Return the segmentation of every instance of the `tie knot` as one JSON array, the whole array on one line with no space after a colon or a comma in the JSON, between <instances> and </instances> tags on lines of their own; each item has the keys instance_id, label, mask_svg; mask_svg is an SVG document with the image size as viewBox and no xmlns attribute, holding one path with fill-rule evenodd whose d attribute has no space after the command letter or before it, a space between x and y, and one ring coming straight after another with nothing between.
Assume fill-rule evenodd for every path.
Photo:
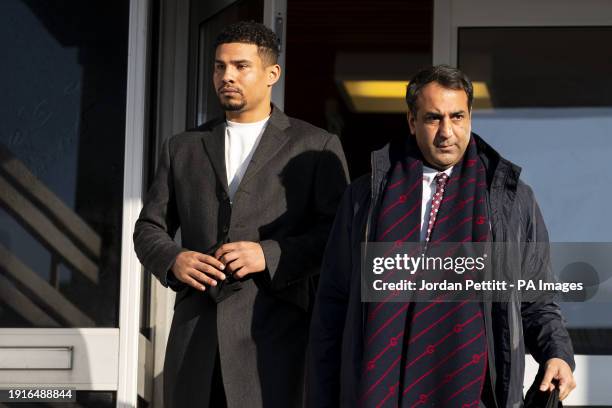
<instances>
[{"instance_id":1,"label":"tie knot","mask_svg":"<svg viewBox=\"0 0 612 408\"><path fill-rule=\"evenodd\" d=\"M436 173L435 180L438 186L444 186L446 183L449 177L446 173L442 172Z\"/></svg>"}]
</instances>

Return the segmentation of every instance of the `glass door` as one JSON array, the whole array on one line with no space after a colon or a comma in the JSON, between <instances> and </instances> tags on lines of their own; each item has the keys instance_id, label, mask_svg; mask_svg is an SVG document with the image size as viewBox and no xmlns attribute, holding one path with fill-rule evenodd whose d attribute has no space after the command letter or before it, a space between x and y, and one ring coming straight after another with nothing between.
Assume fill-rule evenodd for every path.
<instances>
[{"instance_id":1,"label":"glass door","mask_svg":"<svg viewBox=\"0 0 612 408\"><path fill-rule=\"evenodd\" d=\"M612 42L612 3L590 0L578 3L571 1L515 1L511 6L484 0L436 0L434 12L434 63L454 65L466 72L475 84L473 128L505 156L523 168L522 178L533 187L548 228L551 242L596 243L609 246L612 241L612 221L606 215L611 192L599 187L612 185L612 175L608 165L612 148L612 48L603 45ZM565 302L562 306L577 356L575 374L578 387L564 403L568 406L612 406L612 394L606 372L612 361L612 316L609 312L611 300L610 264L594 268L586 262L580 269L581 279L593 281L591 299L586 302ZM535 361L527 356L526 386L530 385L538 368Z\"/></svg>"},{"instance_id":2,"label":"glass door","mask_svg":"<svg viewBox=\"0 0 612 408\"><path fill-rule=\"evenodd\" d=\"M144 0L110 3L101 1L52 3L8 0L0 3L0 41L4 55L0 70L3 86L3 101L0 105L0 388L60 387L75 390L77 406L136 406L136 393L139 298L139 268L131 247L131 230L139 203L132 199L141 193L142 133L144 102L144 62L145 38L139 38L137 33L146 33L148 2Z\"/></svg>"}]
</instances>

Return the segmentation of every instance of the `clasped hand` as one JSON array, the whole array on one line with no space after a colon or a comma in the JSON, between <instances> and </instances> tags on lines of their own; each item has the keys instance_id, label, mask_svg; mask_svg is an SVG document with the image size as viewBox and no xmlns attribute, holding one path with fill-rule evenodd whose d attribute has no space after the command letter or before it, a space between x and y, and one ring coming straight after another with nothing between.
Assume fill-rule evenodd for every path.
<instances>
[{"instance_id":1,"label":"clasped hand","mask_svg":"<svg viewBox=\"0 0 612 408\"><path fill-rule=\"evenodd\" d=\"M178 255L171 270L178 280L198 290L205 291L207 286L216 286L218 282L226 279L226 275L232 275L238 280L250 274L264 271L266 266L265 259L261 245L255 242L240 241L225 244L218 248L213 257L194 251L184 251Z\"/></svg>"}]
</instances>

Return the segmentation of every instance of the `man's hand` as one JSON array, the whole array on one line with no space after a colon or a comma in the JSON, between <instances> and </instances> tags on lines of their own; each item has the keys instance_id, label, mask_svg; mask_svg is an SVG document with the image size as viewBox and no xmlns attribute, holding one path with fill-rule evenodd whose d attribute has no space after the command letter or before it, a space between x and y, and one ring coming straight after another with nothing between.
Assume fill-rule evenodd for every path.
<instances>
[{"instance_id":1,"label":"man's hand","mask_svg":"<svg viewBox=\"0 0 612 408\"><path fill-rule=\"evenodd\" d=\"M255 242L241 241L222 245L215 253L215 258L219 259L225 266L226 270L234 276L239 279L249 274L261 272L265 270L266 264L263 250L260 244Z\"/></svg>"},{"instance_id":2,"label":"man's hand","mask_svg":"<svg viewBox=\"0 0 612 408\"><path fill-rule=\"evenodd\" d=\"M559 358L552 358L547 361L545 365L545 373L539 389L542 391L552 391L555 387L551 380L555 379L559 381L559 396L560 400L564 400L576 386L576 384L570 366L563 360Z\"/></svg>"},{"instance_id":3,"label":"man's hand","mask_svg":"<svg viewBox=\"0 0 612 408\"><path fill-rule=\"evenodd\" d=\"M186 251L180 253L177 257L174 264L171 269L177 279L182 282L198 290L205 291L205 285L213 286L217 286L217 280L225 280L225 274L221 272L224 268L224 264L218 260L211 256L192 251Z\"/></svg>"}]
</instances>

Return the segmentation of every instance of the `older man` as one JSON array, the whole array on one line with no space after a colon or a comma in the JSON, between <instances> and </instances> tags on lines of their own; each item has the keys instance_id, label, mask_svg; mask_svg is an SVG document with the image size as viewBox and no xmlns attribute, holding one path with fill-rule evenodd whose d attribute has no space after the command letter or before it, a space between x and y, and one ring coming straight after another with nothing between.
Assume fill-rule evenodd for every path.
<instances>
[{"instance_id":1,"label":"older man","mask_svg":"<svg viewBox=\"0 0 612 408\"><path fill-rule=\"evenodd\" d=\"M361 243L365 240L372 242L547 242L548 238L542 217L530 188L519 179L520 168L506 160L471 130L472 84L462 72L449 66L433 66L418 72L411 80L407 89L408 121L411 135L396 139L372 155L372 174L354 182L346 192L335 221L324 260L311 331L310 379L309 396L312 407L344 407L360 405L367 407L516 407L522 405L525 345L541 365L543 375L539 387L542 391L553 390L555 378L562 400L574 387L572 346L557 305L551 301L522 302L516 297L504 303L452 302L362 302L360 281ZM495 261L533 270L544 264L537 256L526 256L522 259L502 259L501 253Z\"/></svg>"}]
</instances>

